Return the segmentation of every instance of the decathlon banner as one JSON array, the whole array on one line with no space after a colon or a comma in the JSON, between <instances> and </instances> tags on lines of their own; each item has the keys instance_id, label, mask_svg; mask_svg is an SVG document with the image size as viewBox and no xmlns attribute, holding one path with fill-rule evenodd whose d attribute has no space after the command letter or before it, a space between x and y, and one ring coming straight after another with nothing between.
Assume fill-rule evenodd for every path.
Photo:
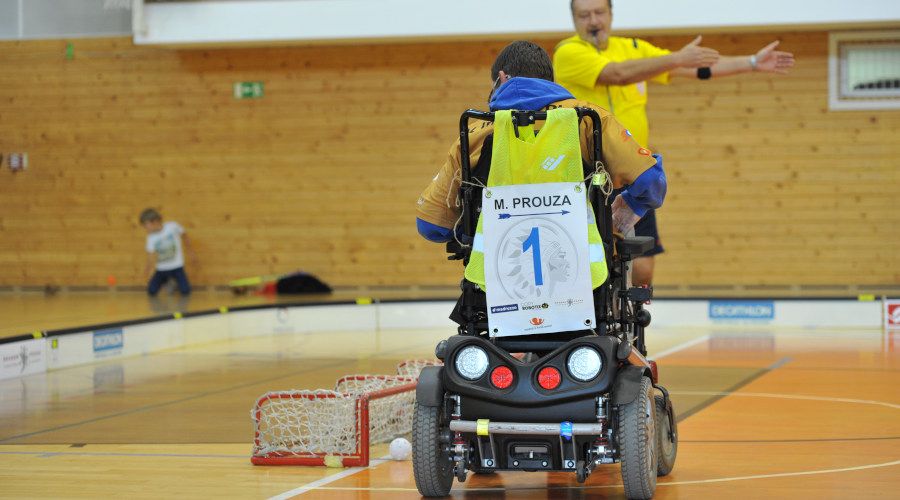
<instances>
[{"instance_id":1,"label":"decathlon banner","mask_svg":"<svg viewBox=\"0 0 900 500\"><path fill-rule=\"evenodd\" d=\"M570 182L490 187L484 190L482 207L485 261L484 261L489 330L490 336L503 336L550 333L591 328L595 325L587 228L587 205L583 184Z\"/></svg>"}]
</instances>

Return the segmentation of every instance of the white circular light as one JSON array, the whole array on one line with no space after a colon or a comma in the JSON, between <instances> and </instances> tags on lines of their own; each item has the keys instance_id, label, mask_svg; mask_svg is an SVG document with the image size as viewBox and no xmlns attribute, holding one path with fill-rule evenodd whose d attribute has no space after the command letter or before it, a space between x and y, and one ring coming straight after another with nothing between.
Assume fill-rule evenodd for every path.
<instances>
[{"instance_id":1,"label":"white circular light","mask_svg":"<svg viewBox=\"0 0 900 500\"><path fill-rule=\"evenodd\" d=\"M587 381L597 376L602 368L602 361L598 352L594 349L586 347L581 347L574 350L569 356L567 362L567 367L569 372L572 377L580 381Z\"/></svg>"},{"instance_id":2,"label":"white circular light","mask_svg":"<svg viewBox=\"0 0 900 500\"><path fill-rule=\"evenodd\" d=\"M459 374L465 378L471 380L475 380L481 377L487 371L488 365L488 358L486 353L482 348L474 346L469 346L464 348L457 354L455 362L456 369Z\"/></svg>"}]
</instances>

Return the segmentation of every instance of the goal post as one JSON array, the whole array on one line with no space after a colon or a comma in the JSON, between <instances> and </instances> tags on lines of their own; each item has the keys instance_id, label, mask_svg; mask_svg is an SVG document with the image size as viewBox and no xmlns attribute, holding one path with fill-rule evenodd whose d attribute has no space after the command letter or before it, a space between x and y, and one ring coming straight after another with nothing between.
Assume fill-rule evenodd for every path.
<instances>
[{"instance_id":1,"label":"goal post","mask_svg":"<svg viewBox=\"0 0 900 500\"><path fill-rule=\"evenodd\" d=\"M422 367L440 363L427 360L411 360L398 365L398 375L348 375L338 379L334 390L293 390L269 392L258 398L251 412L254 429L254 438L251 462L256 465L349 466L368 466L370 458L370 446L375 443L388 442L411 431L417 377Z\"/></svg>"}]
</instances>

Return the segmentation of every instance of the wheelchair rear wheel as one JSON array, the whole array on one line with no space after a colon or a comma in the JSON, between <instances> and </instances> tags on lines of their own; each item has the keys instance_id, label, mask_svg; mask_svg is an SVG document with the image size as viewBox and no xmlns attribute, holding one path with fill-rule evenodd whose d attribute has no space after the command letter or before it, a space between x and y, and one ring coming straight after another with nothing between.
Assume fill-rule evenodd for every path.
<instances>
[{"instance_id":1,"label":"wheelchair rear wheel","mask_svg":"<svg viewBox=\"0 0 900 500\"><path fill-rule=\"evenodd\" d=\"M653 496L656 486L657 469L656 452L656 416L652 385L650 378L642 377L640 390L632 402L619 406L617 438L621 462L621 472L626 497L630 499L648 499Z\"/></svg>"},{"instance_id":2,"label":"wheelchair rear wheel","mask_svg":"<svg viewBox=\"0 0 900 500\"><path fill-rule=\"evenodd\" d=\"M671 403L667 409L665 398L661 395L655 395L656 423L657 476L664 476L670 473L674 466L677 453L678 438L677 429L677 423L675 423L673 414L671 428L669 421L669 411L672 411Z\"/></svg>"}]
</instances>

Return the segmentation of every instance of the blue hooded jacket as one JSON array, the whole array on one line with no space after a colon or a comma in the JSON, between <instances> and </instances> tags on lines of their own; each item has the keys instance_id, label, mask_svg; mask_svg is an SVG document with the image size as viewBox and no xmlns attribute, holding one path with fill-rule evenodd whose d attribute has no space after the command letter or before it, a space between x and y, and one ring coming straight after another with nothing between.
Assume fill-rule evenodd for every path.
<instances>
[{"instance_id":1,"label":"blue hooded jacket","mask_svg":"<svg viewBox=\"0 0 900 500\"><path fill-rule=\"evenodd\" d=\"M555 102L574 98L574 96L563 87L553 82L541 79L521 77L513 77L497 88L490 99L489 106L491 111L510 109L521 110L540 110ZM644 172L629 186L620 193L623 199L638 216L643 216L647 210L660 207L665 196L667 183L660 156L655 154L656 164ZM417 218L417 229L424 238L436 242L446 242L452 238L452 229L436 225Z\"/></svg>"}]
</instances>

